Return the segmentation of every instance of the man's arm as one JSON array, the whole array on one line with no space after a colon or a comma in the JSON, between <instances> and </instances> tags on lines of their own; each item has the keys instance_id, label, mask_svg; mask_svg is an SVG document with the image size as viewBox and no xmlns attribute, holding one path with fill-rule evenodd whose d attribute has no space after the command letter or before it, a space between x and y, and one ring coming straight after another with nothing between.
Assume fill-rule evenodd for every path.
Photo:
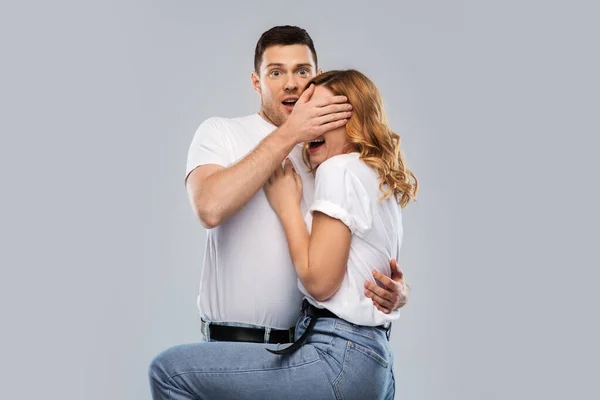
<instances>
[{"instance_id":1,"label":"man's arm","mask_svg":"<svg viewBox=\"0 0 600 400\"><path fill-rule=\"evenodd\" d=\"M186 183L189 198L195 213L206 228L214 228L239 211L265 183L290 152L295 144L312 140L331 130L343 126L349 117L351 108L345 96L334 96L318 101L309 101L315 88L312 86L303 92L286 122L263 140L254 150L237 163L227 168L213 164L205 164L194 169L188 176Z\"/></svg>"},{"instance_id":2,"label":"man's arm","mask_svg":"<svg viewBox=\"0 0 600 400\"><path fill-rule=\"evenodd\" d=\"M290 152L295 144L294 138L286 132L286 127L281 127L268 136L251 152L239 162L228 168L213 164L199 166L190 173L186 181L187 190L193 210L202 223L207 228L213 228L234 214L245 205L264 184L272 174L276 167L280 167L283 160Z\"/></svg>"}]
</instances>

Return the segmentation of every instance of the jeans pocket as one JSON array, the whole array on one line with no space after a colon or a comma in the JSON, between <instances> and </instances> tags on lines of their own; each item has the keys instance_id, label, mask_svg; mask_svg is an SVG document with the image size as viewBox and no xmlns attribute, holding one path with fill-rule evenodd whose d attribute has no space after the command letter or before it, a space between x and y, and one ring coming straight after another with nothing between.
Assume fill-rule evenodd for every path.
<instances>
[{"instance_id":1,"label":"jeans pocket","mask_svg":"<svg viewBox=\"0 0 600 400\"><path fill-rule=\"evenodd\" d=\"M387 394L392 383L392 379L391 357L386 357L369 348L349 340L348 343L342 372L338 378L334 383L334 389L337 399L342 399L346 400L353 399L377 399L381 398ZM365 379L368 379L369 384L365 384Z\"/></svg>"},{"instance_id":2,"label":"jeans pocket","mask_svg":"<svg viewBox=\"0 0 600 400\"><path fill-rule=\"evenodd\" d=\"M349 346L350 350L354 350L361 353L365 356L370 358L374 361L380 364L383 368L388 368L391 362L390 357L386 357L384 354L380 354L376 351L360 344L350 341Z\"/></svg>"}]
</instances>

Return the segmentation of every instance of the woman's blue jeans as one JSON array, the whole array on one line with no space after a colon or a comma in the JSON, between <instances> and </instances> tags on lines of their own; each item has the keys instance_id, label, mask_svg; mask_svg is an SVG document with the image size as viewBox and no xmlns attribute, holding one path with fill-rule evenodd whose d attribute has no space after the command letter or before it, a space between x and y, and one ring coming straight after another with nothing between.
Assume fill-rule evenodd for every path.
<instances>
[{"instance_id":1,"label":"woman's blue jeans","mask_svg":"<svg viewBox=\"0 0 600 400\"><path fill-rule=\"evenodd\" d=\"M392 368L393 354L385 331L379 328L354 325L344 320L332 318L319 318L306 343L294 353L282 355L272 354L265 349L281 349L291 344L273 344L205 341L198 343L175 346L159 354L150 365L149 376L153 400L175 400L206 399L233 400L254 399L258 400L283 399L355 399L359 400L394 399L395 386ZM295 340L304 332L311 318L303 315L296 323Z\"/></svg>"}]
</instances>

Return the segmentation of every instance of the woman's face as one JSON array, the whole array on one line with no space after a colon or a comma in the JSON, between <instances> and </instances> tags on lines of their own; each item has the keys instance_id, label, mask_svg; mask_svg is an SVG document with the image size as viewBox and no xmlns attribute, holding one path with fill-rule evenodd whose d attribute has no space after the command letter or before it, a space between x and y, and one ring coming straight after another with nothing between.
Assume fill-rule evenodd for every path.
<instances>
[{"instance_id":1,"label":"woman's face","mask_svg":"<svg viewBox=\"0 0 600 400\"><path fill-rule=\"evenodd\" d=\"M349 145L348 138L345 125L344 126L327 132L318 138L308 143L308 150L311 167L315 168L326 160L336 155L348 153ZM334 95L329 89L323 86L316 86L311 99L319 100Z\"/></svg>"}]
</instances>

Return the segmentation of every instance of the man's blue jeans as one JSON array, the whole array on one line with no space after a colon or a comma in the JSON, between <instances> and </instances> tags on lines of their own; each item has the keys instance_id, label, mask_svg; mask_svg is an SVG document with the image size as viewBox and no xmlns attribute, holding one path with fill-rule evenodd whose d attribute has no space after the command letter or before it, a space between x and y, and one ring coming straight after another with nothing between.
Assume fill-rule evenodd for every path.
<instances>
[{"instance_id":1,"label":"man's blue jeans","mask_svg":"<svg viewBox=\"0 0 600 400\"><path fill-rule=\"evenodd\" d=\"M394 398L393 355L385 331L378 328L359 326L340 319L319 318L306 343L293 354L277 355L270 353L266 349L281 349L291 344L273 344L205 341L198 343L175 346L159 354L151 363L149 373L152 395L154 400L188 400L192 399L207 400L235 400L254 399L258 400L283 399L346 399L369 400ZM296 324L295 340L304 332L310 321L310 317L302 316Z\"/></svg>"}]
</instances>

